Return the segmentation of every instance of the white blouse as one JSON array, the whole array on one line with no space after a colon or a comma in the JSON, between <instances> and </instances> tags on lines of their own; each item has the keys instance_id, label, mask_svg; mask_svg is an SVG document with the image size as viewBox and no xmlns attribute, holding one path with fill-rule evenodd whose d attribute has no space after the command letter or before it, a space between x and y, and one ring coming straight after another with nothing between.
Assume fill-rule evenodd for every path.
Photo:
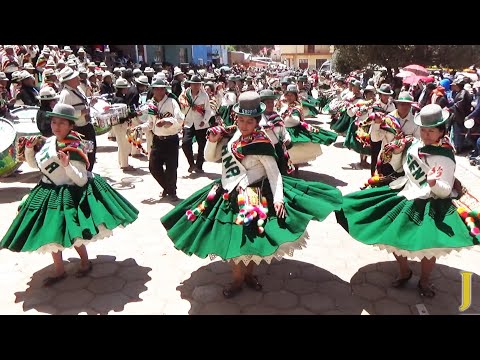
<instances>
[{"instance_id":1,"label":"white blouse","mask_svg":"<svg viewBox=\"0 0 480 360\"><path fill-rule=\"evenodd\" d=\"M76 185L82 187L87 183L88 179L88 174L87 169L85 163L80 161L70 160L69 164L66 168L60 165L48 176L55 182L55 185ZM25 148L25 157L28 164L33 168L39 168L34 152L33 148ZM45 176L40 180L45 183L51 184L51 181Z\"/></svg>"},{"instance_id":2,"label":"white blouse","mask_svg":"<svg viewBox=\"0 0 480 360\"><path fill-rule=\"evenodd\" d=\"M279 202L283 202L283 181L276 161L274 157L265 155L247 155L240 161L247 171L246 179L241 181L240 186L245 187L250 184L253 184L263 179L268 178L273 196L274 203ZM206 161L215 162L221 159L221 153L223 146L228 143L229 139L223 138L218 142L207 141L204 154Z\"/></svg>"}]
</instances>

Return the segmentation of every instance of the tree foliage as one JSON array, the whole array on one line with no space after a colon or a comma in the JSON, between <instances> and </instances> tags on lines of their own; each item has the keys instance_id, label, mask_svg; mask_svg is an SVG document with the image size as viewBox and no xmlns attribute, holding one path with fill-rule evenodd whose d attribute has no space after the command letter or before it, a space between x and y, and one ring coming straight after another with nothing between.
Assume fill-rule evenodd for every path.
<instances>
[{"instance_id":1,"label":"tree foliage","mask_svg":"<svg viewBox=\"0 0 480 360\"><path fill-rule=\"evenodd\" d=\"M369 65L377 65L389 69L402 67L412 64L417 64L426 67L434 66L441 67L447 67L457 69L462 69L471 65L476 64L480 65L480 46L476 45L335 45L336 51L336 70L342 72L348 72L355 69L360 69Z\"/></svg>"}]
</instances>

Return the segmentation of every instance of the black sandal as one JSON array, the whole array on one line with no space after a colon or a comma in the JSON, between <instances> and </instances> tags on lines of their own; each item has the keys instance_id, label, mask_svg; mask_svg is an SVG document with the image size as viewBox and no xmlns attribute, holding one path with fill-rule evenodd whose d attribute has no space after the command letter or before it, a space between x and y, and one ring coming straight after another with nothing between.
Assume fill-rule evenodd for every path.
<instances>
[{"instance_id":1,"label":"black sandal","mask_svg":"<svg viewBox=\"0 0 480 360\"><path fill-rule=\"evenodd\" d=\"M256 291L261 291L263 287L262 284L259 283L257 276L251 275L249 276L245 276L245 278L244 280L246 284L248 287L253 289Z\"/></svg>"},{"instance_id":2,"label":"black sandal","mask_svg":"<svg viewBox=\"0 0 480 360\"><path fill-rule=\"evenodd\" d=\"M414 271L410 270L410 274L405 278L398 278L393 281L391 285L396 288L404 286L411 278L413 276L413 272Z\"/></svg>"},{"instance_id":3,"label":"black sandal","mask_svg":"<svg viewBox=\"0 0 480 360\"><path fill-rule=\"evenodd\" d=\"M78 278L86 276L89 272L90 273L93 267L93 265L91 261L89 261L89 264L87 269L81 269L81 268L77 271L76 276Z\"/></svg>"},{"instance_id":4,"label":"black sandal","mask_svg":"<svg viewBox=\"0 0 480 360\"><path fill-rule=\"evenodd\" d=\"M232 284L223 289L223 294L225 298L231 298L240 292L242 289L241 285L237 286L235 286Z\"/></svg>"},{"instance_id":5,"label":"black sandal","mask_svg":"<svg viewBox=\"0 0 480 360\"><path fill-rule=\"evenodd\" d=\"M419 281L417 286L419 290L420 295L424 297L431 298L433 298L435 295L436 294L431 285L427 286L428 287L423 287Z\"/></svg>"},{"instance_id":6,"label":"black sandal","mask_svg":"<svg viewBox=\"0 0 480 360\"><path fill-rule=\"evenodd\" d=\"M44 280L43 285L44 287L48 287L56 283L57 283L66 278L66 272L62 273L64 274L58 276L52 277L48 277Z\"/></svg>"}]
</instances>

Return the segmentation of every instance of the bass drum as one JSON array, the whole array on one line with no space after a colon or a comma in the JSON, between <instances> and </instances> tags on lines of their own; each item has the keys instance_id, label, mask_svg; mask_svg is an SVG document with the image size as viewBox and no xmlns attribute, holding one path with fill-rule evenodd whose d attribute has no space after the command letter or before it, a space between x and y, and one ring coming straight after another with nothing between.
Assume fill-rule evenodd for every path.
<instances>
[{"instance_id":1,"label":"bass drum","mask_svg":"<svg viewBox=\"0 0 480 360\"><path fill-rule=\"evenodd\" d=\"M41 135L41 133L37 126L36 119L37 114L39 110L39 107L28 106L24 106L11 111L11 115L18 117L18 119L13 119L13 122L16 133L16 138L15 143L18 144L18 138L24 136L28 137L30 136Z\"/></svg>"},{"instance_id":2,"label":"bass drum","mask_svg":"<svg viewBox=\"0 0 480 360\"><path fill-rule=\"evenodd\" d=\"M0 177L5 177L10 175L16 171L20 166L22 162L17 162L16 157L16 148L15 144L16 136L16 132L13 123L3 118L0 118Z\"/></svg>"},{"instance_id":3,"label":"bass drum","mask_svg":"<svg viewBox=\"0 0 480 360\"><path fill-rule=\"evenodd\" d=\"M112 126L110 119L112 114L109 111L111 104L104 100L100 98L98 98L96 103L90 109L90 114L93 120L93 125L97 136L107 133L111 130Z\"/></svg>"}]
</instances>

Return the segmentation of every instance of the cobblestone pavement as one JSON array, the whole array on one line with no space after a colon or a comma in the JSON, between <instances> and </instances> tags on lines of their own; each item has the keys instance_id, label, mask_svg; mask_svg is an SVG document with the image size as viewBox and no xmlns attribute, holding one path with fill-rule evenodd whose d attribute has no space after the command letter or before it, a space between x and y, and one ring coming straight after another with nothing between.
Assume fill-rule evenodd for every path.
<instances>
[{"instance_id":1,"label":"cobblestone pavement","mask_svg":"<svg viewBox=\"0 0 480 360\"><path fill-rule=\"evenodd\" d=\"M232 299L224 300L221 287L230 281L229 265L224 262L187 256L174 248L159 220L173 205L159 198L160 188L149 173L146 158L131 158L131 164L137 168L135 172L126 174L118 170L116 145L104 135L98 138L99 150L94 170L105 178L140 210L139 218L135 223L122 230L116 230L113 237L90 244L87 248L94 265L92 272L86 278L75 278L74 273L78 265L78 256L74 250L65 250L64 256L69 276L63 281L48 289L41 286L43 279L53 270L51 256L43 254L19 254L4 250L0 251L0 313L5 314L326 314L460 314L458 308L461 303L461 271L473 271L472 306L464 314L480 313L480 249L465 250L440 259L431 277L438 293L434 299L426 299L419 296L416 288L420 272L419 262L411 261L414 277L404 289L394 289L389 285L396 275L397 268L393 255L355 241L337 224L333 213L323 223L311 222L308 228L310 238L306 249L295 252L293 257L259 266L256 270L264 289L259 293L247 288ZM337 187L345 194L357 190L369 176L369 169L356 169L354 164L359 161L359 155L342 147L343 137L339 137L336 144L323 148L323 155L316 160L300 168L300 178L325 182ZM5 234L21 199L39 181L39 173L23 164L20 173L0 180L0 210L3 216L0 225L0 234ZM183 199L220 176L220 163L205 163L203 175L189 175L186 159L180 149L178 196ZM457 158L457 177L479 196L479 170L470 166L466 158ZM315 120L327 128L327 117L321 116Z\"/></svg>"}]
</instances>

